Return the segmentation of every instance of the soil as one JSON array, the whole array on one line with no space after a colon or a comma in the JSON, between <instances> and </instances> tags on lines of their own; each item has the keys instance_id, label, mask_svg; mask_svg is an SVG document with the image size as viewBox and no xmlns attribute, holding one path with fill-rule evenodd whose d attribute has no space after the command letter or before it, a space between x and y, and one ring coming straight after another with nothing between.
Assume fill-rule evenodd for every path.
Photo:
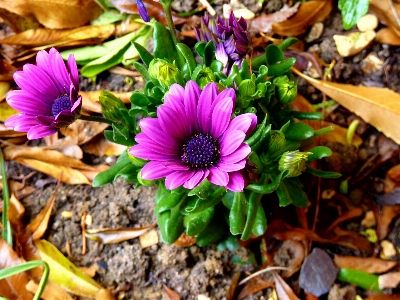
<instances>
[{"instance_id":1,"label":"soil","mask_svg":"<svg viewBox=\"0 0 400 300\"><path fill-rule=\"evenodd\" d=\"M122 180L117 181L100 188L93 188L89 186L61 184L45 238L67 255L67 243L70 244L72 255L68 258L77 265L87 267L96 264L97 270L95 279L105 287L112 288L113 293L120 299L169 299L163 287L164 284L180 295L182 299L226 299L229 287L235 274L242 271L255 271L258 267L251 263L253 254L249 248L241 247L235 250L218 250L216 245L200 248L196 246L180 247L159 243L143 249L138 238L116 244L105 245L87 238L87 253L82 255L81 217L85 213L91 216L93 221L89 228L143 227L155 223L154 208L155 186L134 188ZM319 53L321 58L329 64L334 58L337 62L334 69L336 81L356 84L385 86L397 91L400 79L398 69L400 58L398 50L379 44L374 44L356 56L343 59L337 54L332 35L343 31L340 14L336 11L324 21L325 29L322 37L306 45L306 49ZM344 178L355 174L379 149L378 139L384 139L383 135L362 120L357 132L363 138L364 144L359 148L337 144L330 145L334 152L333 158L325 161L324 167L344 173ZM46 204L54 192L56 181L37 173L25 182L37 188L34 193L21 200L26 209L27 221L34 218ZM362 201L365 206L365 197L374 202L377 195L382 193L382 179L387 169L397 163L397 157L382 165L350 190L348 200L356 204ZM137 86L126 83L123 76L103 72L94 83L86 79L81 81L82 89L89 90L104 88L117 91L133 91ZM384 61L384 72L380 74L365 74L359 64L368 53L374 53ZM241 2L256 13L277 11L282 7L283 1L265 1L262 10L257 6L258 0L250 0ZM357 117L343 108L339 108L327 118L342 126L346 126ZM314 103L320 101L322 96L317 90L299 79L299 92ZM9 177L16 177L28 174L32 171L13 162L8 162ZM275 265L285 266L289 263L291 255L290 248L282 248L275 257ZM354 288L335 286L329 299L342 299L342 295L355 293ZM174 9L178 11L189 11L197 7L197 1L174 1ZM293 213L293 208L279 208L274 204L271 210L278 215ZM265 290L245 299L266 299L268 294ZM216 0L213 4L218 12L222 12L222 4L226 1ZM345 254L348 250L341 248L329 249L335 253ZM325 213L321 208L320 219L325 219L323 214L333 211L327 204ZM313 189L315 182L306 178L310 182L306 184L306 191ZM397 235L392 234L390 239L398 245ZM72 217L63 217L64 212L72 212ZM90 157L85 157L92 162L99 162Z\"/></svg>"}]
</instances>

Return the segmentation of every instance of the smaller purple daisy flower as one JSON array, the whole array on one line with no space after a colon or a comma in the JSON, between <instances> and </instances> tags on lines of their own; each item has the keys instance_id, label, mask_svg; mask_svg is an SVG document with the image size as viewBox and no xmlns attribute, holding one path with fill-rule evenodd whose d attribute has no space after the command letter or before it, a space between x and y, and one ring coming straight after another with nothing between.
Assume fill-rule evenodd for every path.
<instances>
[{"instance_id":1,"label":"smaller purple daisy flower","mask_svg":"<svg viewBox=\"0 0 400 300\"><path fill-rule=\"evenodd\" d=\"M10 91L6 96L6 100L11 107L21 112L20 114L8 118L5 122L5 126L20 132L27 132L28 139L38 139L52 134L57 132L59 128L66 127L75 121L75 119L79 116L82 103L82 98L78 95L79 87L79 81L77 64L72 54L69 56L67 64L65 64L59 52L52 47L48 53L44 50L38 52L36 59L37 65L29 64L24 65L23 71L17 71L14 75L14 79L21 90Z\"/></svg>"},{"instance_id":2,"label":"smaller purple daisy flower","mask_svg":"<svg viewBox=\"0 0 400 300\"><path fill-rule=\"evenodd\" d=\"M148 22L150 21L150 17L149 16L146 8L142 0L137 0L137 6L140 17L146 22Z\"/></svg>"},{"instance_id":3,"label":"smaller purple daisy flower","mask_svg":"<svg viewBox=\"0 0 400 300\"><path fill-rule=\"evenodd\" d=\"M142 179L151 180L165 178L165 184L168 189L174 189L183 185L186 189L191 189L198 185L206 179L216 185L225 187L230 190L238 192L244 190L245 182L242 172L246 165L246 159L252 149L243 141L253 131L257 123L256 115L251 113L243 114L231 119L232 114L235 106L236 96L234 89L229 88L219 93L215 82L209 83L202 91L196 82L190 80L184 88L177 84L173 84L165 98L164 104L157 108L157 118L145 118L140 121L142 132L135 137L137 144L130 148L129 153L135 157L150 160L141 170Z\"/></svg>"},{"instance_id":4,"label":"smaller purple daisy flower","mask_svg":"<svg viewBox=\"0 0 400 300\"><path fill-rule=\"evenodd\" d=\"M224 71L228 72L233 64L237 64L240 68L243 60L249 52L251 48L251 39L247 29L247 23L245 19L241 18L237 21L232 12L227 20L219 16L216 20L212 18L207 14L204 15L201 21L201 28L195 28L195 32L197 40L206 42L213 41L216 47L215 57L224 64Z\"/></svg>"}]
</instances>

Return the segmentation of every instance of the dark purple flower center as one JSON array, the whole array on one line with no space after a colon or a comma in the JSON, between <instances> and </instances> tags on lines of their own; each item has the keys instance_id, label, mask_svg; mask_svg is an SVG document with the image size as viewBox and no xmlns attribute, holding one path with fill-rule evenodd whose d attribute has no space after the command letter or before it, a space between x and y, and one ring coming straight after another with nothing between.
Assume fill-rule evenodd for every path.
<instances>
[{"instance_id":1,"label":"dark purple flower center","mask_svg":"<svg viewBox=\"0 0 400 300\"><path fill-rule=\"evenodd\" d=\"M192 168L201 169L206 169L213 165L217 163L219 156L219 149L217 141L212 136L208 134L198 133L191 137L187 143L183 147L183 153L181 157L182 162L189 164Z\"/></svg>"},{"instance_id":2,"label":"dark purple flower center","mask_svg":"<svg viewBox=\"0 0 400 300\"><path fill-rule=\"evenodd\" d=\"M55 100L52 106L52 113L55 118L60 112L61 112L65 110L71 110L72 106L70 98L66 95L63 95L61 96Z\"/></svg>"}]
</instances>

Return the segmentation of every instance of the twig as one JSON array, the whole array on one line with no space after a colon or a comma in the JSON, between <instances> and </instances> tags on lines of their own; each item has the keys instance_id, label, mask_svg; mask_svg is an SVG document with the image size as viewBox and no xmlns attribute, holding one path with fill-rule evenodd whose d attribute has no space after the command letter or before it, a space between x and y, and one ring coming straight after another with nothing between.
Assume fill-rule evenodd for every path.
<instances>
[{"instance_id":1,"label":"twig","mask_svg":"<svg viewBox=\"0 0 400 300\"><path fill-rule=\"evenodd\" d=\"M269 267L258 271L247 277L241 281L240 281L238 285L241 285L245 283L251 279L258 276L259 275L264 273L267 272L275 270L288 270L288 268L284 267L274 266L276 267Z\"/></svg>"},{"instance_id":2,"label":"twig","mask_svg":"<svg viewBox=\"0 0 400 300\"><path fill-rule=\"evenodd\" d=\"M216 12L213 7L209 4L207 0L199 0L199 1L202 5L206 7L207 11L211 14L209 15L215 16L216 14Z\"/></svg>"}]
</instances>

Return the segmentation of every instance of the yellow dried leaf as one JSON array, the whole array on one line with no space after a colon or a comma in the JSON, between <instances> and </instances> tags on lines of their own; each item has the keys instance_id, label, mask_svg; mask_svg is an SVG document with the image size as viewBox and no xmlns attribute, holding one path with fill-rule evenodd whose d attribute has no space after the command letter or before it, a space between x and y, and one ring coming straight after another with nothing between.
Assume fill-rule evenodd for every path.
<instances>
[{"instance_id":1,"label":"yellow dried leaf","mask_svg":"<svg viewBox=\"0 0 400 300\"><path fill-rule=\"evenodd\" d=\"M80 27L72 29L55 29L41 28L28 30L12 35L0 40L0 44L24 45L27 46L40 46L52 44L66 44L70 42L95 38L98 39L107 39L115 32L115 25L111 24L95 26L92 25Z\"/></svg>"},{"instance_id":2,"label":"yellow dried leaf","mask_svg":"<svg viewBox=\"0 0 400 300\"><path fill-rule=\"evenodd\" d=\"M7 102L1 102L0 105L0 122L3 122L10 117L19 113L18 111L9 106Z\"/></svg>"},{"instance_id":3,"label":"yellow dried leaf","mask_svg":"<svg viewBox=\"0 0 400 300\"><path fill-rule=\"evenodd\" d=\"M400 4L395 1L391 1L392 3L388 1L376 0L371 0L369 4L369 9L376 14L381 21L389 27L399 36L400 36L400 25L397 18L400 13ZM394 8L395 12L393 11L392 7Z\"/></svg>"},{"instance_id":4,"label":"yellow dried leaf","mask_svg":"<svg viewBox=\"0 0 400 300\"><path fill-rule=\"evenodd\" d=\"M335 265L340 268L346 268L358 270L363 271L369 273L381 273L386 272L393 268L393 267L397 265L397 262L384 260L374 257L362 257L346 256L334 255L334 261Z\"/></svg>"},{"instance_id":5,"label":"yellow dried leaf","mask_svg":"<svg viewBox=\"0 0 400 300\"><path fill-rule=\"evenodd\" d=\"M138 237L140 236L156 225L154 224L139 228L110 228L94 229L86 230L86 236L90 238L91 240L95 240L101 242L105 244L110 244L117 243Z\"/></svg>"},{"instance_id":6,"label":"yellow dried leaf","mask_svg":"<svg viewBox=\"0 0 400 300\"><path fill-rule=\"evenodd\" d=\"M400 282L400 272L392 272L390 273L384 274L379 276L378 281L380 290L381 289L387 289L396 288L399 286Z\"/></svg>"},{"instance_id":7,"label":"yellow dried leaf","mask_svg":"<svg viewBox=\"0 0 400 300\"><path fill-rule=\"evenodd\" d=\"M47 241L43 240L36 240L35 244L39 251L41 258L48 263L51 271L49 275L49 279L75 295L94 298L99 290L102 289L102 286L83 272L70 261L53 245Z\"/></svg>"},{"instance_id":8,"label":"yellow dried leaf","mask_svg":"<svg viewBox=\"0 0 400 300\"><path fill-rule=\"evenodd\" d=\"M99 96L101 91L93 91L85 92L82 91L79 93L82 97L82 108L87 111L99 113L101 113L101 106L99 102ZM130 98L132 94L132 92L116 92L112 91L111 93L122 100L122 102L126 104L130 103Z\"/></svg>"},{"instance_id":9,"label":"yellow dried leaf","mask_svg":"<svg viewBox=\"0 0 400 300\"><path fill-rule=\"evenodd\" d=\"M66 128L60 128L60 132L67 137L69 137L76 142L77 145L81 145L88 142L98 135L104 132L104 131L109 125L104 123L79 120L76 120L75 122Z\"/></svg>"},{"instance_id":10,"label":"yellow dried leaf","mask_svg":"<svg viewBox=\"0 0 400 300\"><path fill-rule=\"evenodd\" d=\"M358 86L347 84L336 83L314 79L302 73L297 70L293 69L295 73L324 93L357 115L364 119L364 121L375 127L397 143L400 143L400 127L395 125L400 116L400 95L389 89L385 88Z\"/></svg>"},{"instance_id":11,"label":"yellow dried leaf","mask_svg":"<svg viewBox=\"0 0 400 300\"><path fill-rule=\"evenodd\" d=\"M376 40L378 43L391 45L394 46L400 46L400 36L395 33L394 31L389 28L383 28L377 32L376 36Z\"/></svg>"},{"instance_id":12,"label":"yellow dried leaf","mask_svg":"<svg viewBox=\"0 0 400 300\"><path fill-rule=\"evenodd\" d=\"M11 12L23 17L33 17L37 19L37 21L46 27L51 28L73 28L81 26L98 17L102 13L102 9L98 6L94 0L4 0L0 2L0 7Z\"/></svg>"},{"instance_id":13,"label":"yellow dried leaf","mask_svg":"<svg viewBox=\"0 0 400 300\"><path fill-rule=\"evenodd\" d=\"M71 300L73 299L70 294L65 291L65 290L55 283L49 280L48 280L46 284L45 288L41 296L41 299L46 300ZM38 286L33 280L30 280L26 286L27 290L33 293L36 293Z\"/></svg>"}]
</instances>

